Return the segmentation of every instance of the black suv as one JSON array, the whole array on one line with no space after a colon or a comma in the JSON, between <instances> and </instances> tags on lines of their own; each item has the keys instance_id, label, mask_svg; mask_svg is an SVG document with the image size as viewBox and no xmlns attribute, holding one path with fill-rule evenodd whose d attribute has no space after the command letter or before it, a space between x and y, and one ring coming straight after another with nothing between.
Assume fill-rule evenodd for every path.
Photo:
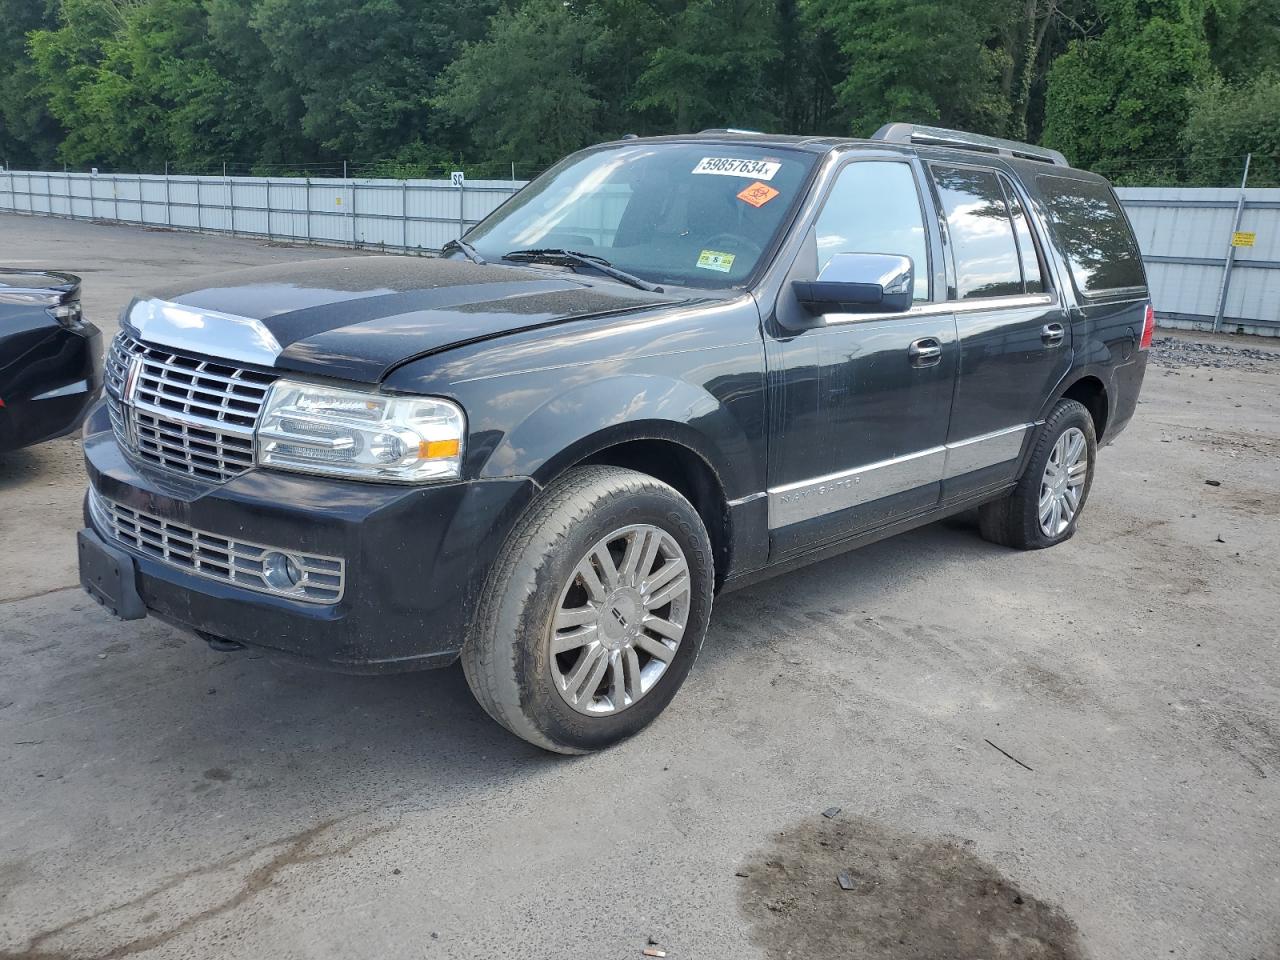
<instances>
[{"instance_id":1,"label":"black suv","mask_svg":"<svg viewBox=\"0 0 1280 960\"><path fill-rule=\"evenodd\" d=\"M716 592L976 506L985 537L1021 549L1048 547L1072 536L1089 492L1099 442L1115 438L1134 412L1154 323L1141 260L1129 224L1108 183L1040 147L894 123L869 140L769 136L735 131L613 142L571 155L434 258L384 257L323 260L231 273L134 300L109 351L105 401L89 416L84 443L90 481L80 542L82 581L91 594L124 618L152 613L226 648L252 644L346 671L414 670L460 661L483 708L514 733L546 749L574 754L604 747L642 728L670 702L698 656Z\"/></svg>"}]
</instances>

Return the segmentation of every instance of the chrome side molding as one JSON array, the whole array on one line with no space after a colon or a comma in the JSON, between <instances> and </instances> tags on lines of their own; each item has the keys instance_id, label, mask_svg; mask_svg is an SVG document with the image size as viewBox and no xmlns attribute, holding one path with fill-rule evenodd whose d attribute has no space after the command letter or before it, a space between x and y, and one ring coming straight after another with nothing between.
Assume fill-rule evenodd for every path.
<instances>
[{"instance_id":1,"label":"chrome side molding","mask_svg":"<svg viewBox=\"0 0 1280 960\"><path fill-rule=\"evenodd\" d=\"M854 507L916 488L1015 460L1019 456L1027 433L1037 424L1027 423L815 478L768 488L769 529L776 529Z\"/></svg>"}]
</instances>

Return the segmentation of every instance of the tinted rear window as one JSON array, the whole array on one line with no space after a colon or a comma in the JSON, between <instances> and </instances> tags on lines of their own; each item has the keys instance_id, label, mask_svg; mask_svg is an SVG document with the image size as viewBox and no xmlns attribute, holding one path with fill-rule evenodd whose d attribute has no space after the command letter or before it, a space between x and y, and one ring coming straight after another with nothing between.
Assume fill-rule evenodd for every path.
<instances>
[{"instance_id":1,"label":"tinted rear window","mask_svg":"<svg viewBox=\"0 0 1280 960\"><path fill-rule=\"evenodd\" d=\"M1077 289L1082 295L1094 297L1129 288L1144 288L1146 283L1140 254L1126 218L1111 190L1105 184L1042 175L1038 180L1052 223L1054 233L1069 263Z\"/></svg>"}]
</instances>

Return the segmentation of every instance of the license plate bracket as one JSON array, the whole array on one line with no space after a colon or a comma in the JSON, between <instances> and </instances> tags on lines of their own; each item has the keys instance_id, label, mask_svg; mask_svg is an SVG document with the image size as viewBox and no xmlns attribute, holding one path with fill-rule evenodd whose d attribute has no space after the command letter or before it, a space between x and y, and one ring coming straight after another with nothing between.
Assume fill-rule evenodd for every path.
<instances>
[{"instance_id":1,"label":"license plate bracket","mask_svg":"<svg viewBox=\"0 0 1280 960\"><path fill-rule=\"evenodd\" d=\"M81 585L91 597L115 616L123 620L143 619L146 615L146 608L137 590L135 561L127 552L108 545L95 531L86 528L78 531L77 537Z\"/></svg>"}]
</instances>

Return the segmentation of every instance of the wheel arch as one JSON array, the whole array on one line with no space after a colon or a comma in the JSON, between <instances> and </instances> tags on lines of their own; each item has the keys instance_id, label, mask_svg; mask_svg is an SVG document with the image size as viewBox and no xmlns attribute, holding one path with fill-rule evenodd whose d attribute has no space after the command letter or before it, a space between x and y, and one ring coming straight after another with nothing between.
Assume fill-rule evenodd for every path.
<instances>
[{"instance_id":1,"label":"wheel arch","mask_svg":"<svg viewBox=\"0 0 1280 960\"><path fill-rule=\"evenodd\" d=\"M558 390L545 389L530 411L495 437L478 476L528 475L543 487L576 465L602 464L632 468L669 484L689 499L701 516L713 543L718 586L728 574L733 557L734 532L730 523L730 502L763 489L763 459L744 422L705 387L670 376L623 374Z\"/></svg>"},{"instance_id":2,"label":"wheel arch","mask_svg":"<svg viewBox=\"0 0 1280 960\"><path fill-rule=\"evenodd\" d=\"M667 432L652 430L597 437L587 446L591 451L563 468L589 465L606 465L631 469L652 477L674 488L692 504L702 520L712 544L716 590L722 585L732 558L732 535L730 509L721 479L709 460L693 447Z\"/></svg>"},{"instance_id":3,"label":"wheel arch","mask_svg":"<svg viewBox=\"0 0 1280 960\"><path fill-rule=\"evenodd\" d=\"M1062 399L1071 399L1081 403L1089 412L1094 424L1097 441L1101 444L1111 416L1111 396L1104 382L1095 371L1084 370L1062 382L1046 404L1042 412L1042 418L1047 417L1055 405Z\"/></svg>"}]
</instances>

